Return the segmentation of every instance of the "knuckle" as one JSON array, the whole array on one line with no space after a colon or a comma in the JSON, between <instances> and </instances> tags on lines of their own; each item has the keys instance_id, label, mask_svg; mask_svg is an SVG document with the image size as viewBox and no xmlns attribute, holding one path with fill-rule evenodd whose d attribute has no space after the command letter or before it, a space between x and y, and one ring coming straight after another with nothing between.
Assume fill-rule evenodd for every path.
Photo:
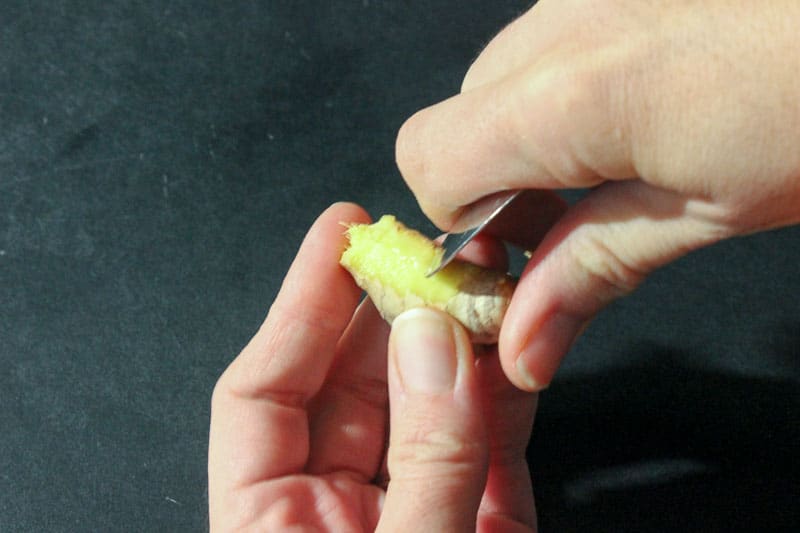
<instances>
[{"instance_id":1,"label":"knuckle","mask_svg":"<svg viewBox=\"0 0 800 533\"><path fill-rule=\"evenodd\" d=\"M421 149L424 145L420 138L423 132L424 110L416 113L406 120L401 126L398 132L395 145L395 156L397 165L402 175L412 190L425 181L426 167Z\"/></svg>"},{"instance_id":2,"label":"knuckle","mask_svg":"<svg viewBox=\"0 0 800 533\"><path fill-rule=\"evenodd\" d=\"M212 390L210 402L212 412L217 410L228 401L232 395L230 384L231 377L230 376L232 371L229 366L218 378Z\"/></svg>"},{"instance_id":3,"label":"knuckle","mask_svg":"<svg viewBox=\"0 0 800 533\"><path fill-rule=\"evenodd\" d=\"M647 275L646 271L636 265L634 261L626 259L608 243L605 235L594 235L582 239L578 239L574 245L572 252L580 270L587 279L583 283L595 296L599 304L603 305L615 299L629 294L634 291Z\"/></svg>"},{"instance_id":4,"label":"knuckle","mask_svg":"<svg viewBox=\"0 0 800 533\"><path fill-rule=\"evenodd\" d=\"M430 130L435 127L441 128L441 124L431 124L438 115L427 108L417 112L404 122L398 132L395 147L395 157L397 166L403 178L414 195L421 209L433 222L441 227L447 227L452 221L454 211L449 200L453 190L451 183L446 177L459 174L453 168L455 161L442 152L441 139L436 137Z\"/></svg>"},{"instance_id":5,"label":"knuckle","mask_svg":"<svg viewBox=\"0 0 800 533\"><path fill-rule=\"evenodd\" d=\"M604 87L604 70L593 53L576 52L568 47L553 52L532 65L533 71L530 87L529 97L535 99L545 99L561 117L569 117L575 114L590 111L593 106L598 103L598 97L602 96Z\"/></svg>"},{"instance_id":6,"label":"knuckle","mask_svg":"<svg viewBox=\"0 0 800 533\"><path fill-rule=\"evenodd\" d=\"M388 450L388 460L390 469L399 469L407 475L434 475L437 470L444 474L459 470L472 471L476 466L485 463L487 452L486 445L482 442L467 439L447 429L425 430L420 429L404 436L400 442L393 443ZM391 476L395 477L396 471Z\"/></svg>"},{"instance_id":7,"label":"knuckle","mask_svg":"<svg viewBox=\"0 0 800 533\"><path fill-rule=\"evenodd\" d=\"M463 93L475 88L483 84L483 81L486 77L482 68L483 64L479 56L469 67L461 83L460 92Z\"/></svg>"},{"instance_id":8,"label":"knuckle","mask_svg":"<svg viewBox=\"0 0 800 533\"><path fill-rule=\"evenodd\" d=\"M373 378L369 378L362 376L345 375L332 378L328 384L330 390L335 391L333 396L341 395L353 398L364 405L380 411L384 411L388 403L388 392L385 379Z\"/></svg>"},{"instance_id":9,"label":"knuckle","mask_svg":"<svg viewBox=\"0 0 800 533\"><path fill-rule=\"evenodd\" d=\"M608 129L607 106L603 100L604 93L602 75L590 60L563 52L552 54L533 65L523 78L523 88L518 94L518 98L511 105L516 108L511 125L512 136L526 143L520 150L527 150L536 147L536 156L551 176L566 187L583 187L593 182L595 173L591 165L592 159L586 156L587 147L591 146L595 130Z\"/></svg>"}]
</instances>

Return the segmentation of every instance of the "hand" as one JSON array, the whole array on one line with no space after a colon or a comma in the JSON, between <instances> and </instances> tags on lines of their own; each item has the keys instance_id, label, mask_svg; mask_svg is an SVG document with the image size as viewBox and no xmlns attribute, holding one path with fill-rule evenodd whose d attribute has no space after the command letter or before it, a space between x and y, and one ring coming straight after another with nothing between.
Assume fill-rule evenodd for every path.
<instances>
[{"instance_id":1,"label":"hand","mask_svg":"<svg viewBox=\"0 0 800 533\"><path fill-rule=\"evenodd\" d=\"M543 0L504 30L488 46L467 72L461 94L415 114L401 129L397 142L398 165L424 211L438 226L447 229L461 209L492 193L510 189L541 189L524 217L519 217L503 236L530 248L540 243L523 234L542 212L558 204L552 189L593 188L585 198L570 208L547 233L525 269L500 334L500 356L505 373L519 387L535 391L547 385L576 335L605 304L632 291L649 272L695 249L732 236L798 223L800 214L800 3L790 0L751 3L726 0L654 2L628 1Z\"/></svg>"},{"instance_id":2,"label":"hand","mask_svg":"<svg viewBox=\"0 0 800 533\"><path fill-rule=\"evenodd\" d=\"M525 455L537 397L517 390L504 376L495 352L475 359L464 330L446 315L422 308L397 317L391 332L369 301L357 305L361 292L338 262L345 240L340 222L368 222L368 216L352 204L337 204L328 209L311 228L262 327L218 381L213 394L209 450L209 512L212 531L253 530L392 531L530 531L536 526L533 497ZM479 262L497 261L497 243L485 243L473 248L471 258Z\"/></svg>"}]
</instances>

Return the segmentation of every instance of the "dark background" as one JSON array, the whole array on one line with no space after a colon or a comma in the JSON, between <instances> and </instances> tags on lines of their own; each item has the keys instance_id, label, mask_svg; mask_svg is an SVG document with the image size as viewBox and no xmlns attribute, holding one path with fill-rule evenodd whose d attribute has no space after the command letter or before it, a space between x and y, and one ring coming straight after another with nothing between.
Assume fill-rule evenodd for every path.
<instances>
[{"instance_id":1,"label":"dark background","mask_svg":"<svg viewBox=\"0 0 800 533\"><path fill-rule=\"evenodd\" d=\"M0 17L0 531L201 531L206 529L206 452L210 394L216 379L259 325L309 224L331 202L345 198L362 204L375 216L389 212L432 235L392 162L395 131L408 115L457 91L466 68L490 37L531 4L523 1L199 1L87 2L51 1L5 2ZM800 280L800 231L794 228L733 240L693 254L653 275L636 294L608 309L578 342L550 390L544 393L530 452L543 531L789 531L800 526L800 469L794 463L800 438Z\"/></svg>"}]
</instances>

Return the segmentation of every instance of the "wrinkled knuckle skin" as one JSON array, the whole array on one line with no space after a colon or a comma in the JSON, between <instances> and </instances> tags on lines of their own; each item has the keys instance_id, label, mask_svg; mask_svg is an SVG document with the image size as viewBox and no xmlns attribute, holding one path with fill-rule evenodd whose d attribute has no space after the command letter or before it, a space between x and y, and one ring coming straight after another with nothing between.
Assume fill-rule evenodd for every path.
<instances>
[{"instance_id":1,"label":"wrinkled knuckle skin","mask_svg":"<svg viewBox=\"0 0 800 533\"><path fill-rule=\"evenodd\" d=\"M588 279L587 287L596 297L600 305L604 305L618 298L632 293L644 279L648 273L624 259L603 241L602 235L585 240L574 247L573 252L575 259L581 270Z\"/></svg>"},{"instance_id":2,"label":"wrinkled knuckle skin","mask_svg":"<svg viewBox=\"0 0 800 533\"><path fill-rule=\"evenodd\" d=\"M487 449L484 443L465 439L460 436L444 429L415 432L405 437L403 441L392 446L389 450L390 465L396 468L401 465L410 471L422 470L432 472L439 468L446 470L464 468L470 469L483 463L486 459Z\"/></svg>"}]
</instances>

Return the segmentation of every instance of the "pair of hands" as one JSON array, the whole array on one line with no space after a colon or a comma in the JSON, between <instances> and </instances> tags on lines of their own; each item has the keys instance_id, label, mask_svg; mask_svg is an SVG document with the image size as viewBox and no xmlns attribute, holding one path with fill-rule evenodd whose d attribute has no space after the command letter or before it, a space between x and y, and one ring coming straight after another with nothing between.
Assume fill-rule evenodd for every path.
<instances>
[{"instance_id":1,"label":"pair of hands","mask_svg":"<svg viewBox=\"0 0 800 533\"><path fill-rule=\"evenodd\" d=\"M499 352L475 359L458 326L442 315L422 310L400 318L391 334L368 303L355 310L359 292L337 262L342 243L339 221L364 221L366 214L353 205L334 205L312 228L262 329L221 378L214 394L209 459L209 493L212 528L277 530L297 524L338 531L370 529L444 531L481 530L521 531L535 528L532 491L523 455L535 411L535 392L548 384L577 333L610 301L633 290L650 271L699 247L725 238L800 222L800 44L800 4L792 0L774 0L756 5L730 0L621 1L544 0L502 31L471 66L459 95L416 114L399 131L397 163L426 214L443 229L450 229L457 214L494 192L527 188L516 215L494 227L495 236L535 250L520 280L501 332ZM551 191L564 188L592 188L585 198L569 209ZM497 260L488 240L474 252L477 260Z\"/></svg>"},{"instance_id":2,"label":"pair of hands","mask_svg":"<svg viewBox=\"0 0 800 533\"><path fill-rule=\"evenodd\" d=\"M361 290L337 262L346 242L339 222L367 222L368 215L353 204L336 204L321 215L308 233L263 326L219 380L213 395L209 455L209 499L211 527L215 531L251 530L256 531L470 531L476 524L485 531L529 531L536 527L533 495L525 455L536 405L536 396L516 389L504 376L495 352L476 358L463 328L447 315L427 309L412 310L395 319L391 331L368 299L358 306ZM498 267L504 259L496 243L480 241L467 252L469 260Z\"/></svg>"}]
</instances>

